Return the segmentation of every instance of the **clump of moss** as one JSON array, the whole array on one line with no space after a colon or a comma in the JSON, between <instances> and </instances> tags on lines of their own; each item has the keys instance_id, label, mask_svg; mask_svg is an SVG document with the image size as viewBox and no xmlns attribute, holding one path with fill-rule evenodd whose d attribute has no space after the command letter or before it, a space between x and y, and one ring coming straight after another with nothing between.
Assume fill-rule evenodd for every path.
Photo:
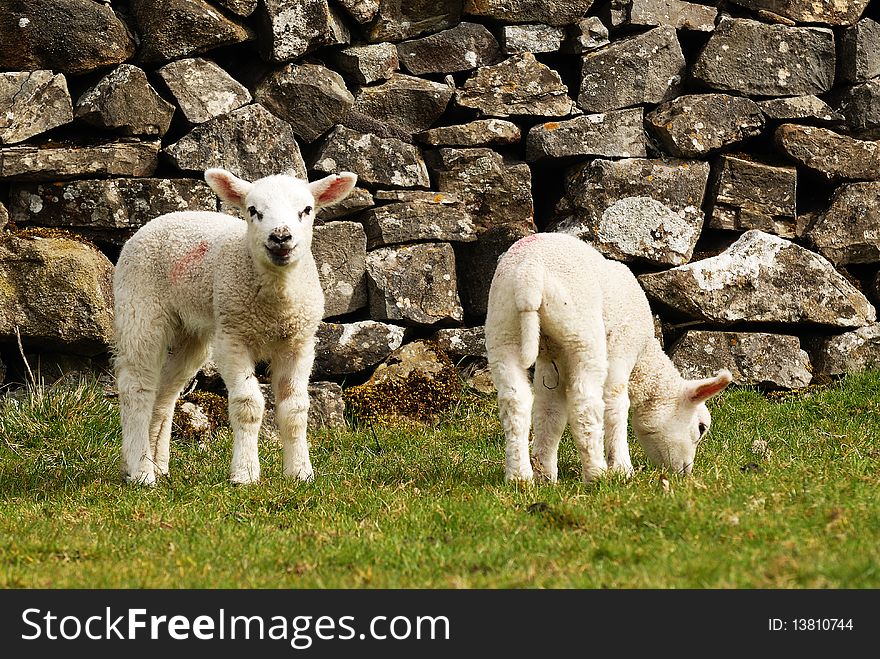
<instances>
[{"instance_id":1,"label":"clump of moss","mask_svg":"<svg viewBox=\"0 0 880 659\"><path fill-rule=\"evenodd\" d=\"M217 394L205 391L194 391L178 399L176 404L172 424L172 434L179 439L190 441L203 441L219 430L229 426L227 403L225 398ZM198 408L204 414L208 426L197 427L192 421L190 414L183 409L184 403L190 403Z\"/></svg>"},{"instance_id":2,"label":"clump of moss","mask_svg":"<svg viewBox=\"0 0 880 659\"><path fill-rule=\"evenodd\" d=\"M460 399L463 389L462 382L454 365L446 353L435 342L423 341L433 354L441 367L429 375L415 368L404 375L394 373L394 356L388 360L389 367L377 372L368 382L344 390L343 395L347 413L356 421L363 423L373 423L392 424L408 420L430 423L434 421L452 404Z\"/></svg>"},{"instance_id":3,"label":"clump of moss","mask_svg":"<svg viewBox=\"0 0 880 659\"><path fill-rule=\"evenodd\" d=\"M96 250L100 251L96 244L87 238L79 233L61 228L36 226L32 227L22 228L14 227L10 221L10 224L0 238L3 241L13 238L52 238L73 240L91 247Z\"/></svg>"}]
</instances>

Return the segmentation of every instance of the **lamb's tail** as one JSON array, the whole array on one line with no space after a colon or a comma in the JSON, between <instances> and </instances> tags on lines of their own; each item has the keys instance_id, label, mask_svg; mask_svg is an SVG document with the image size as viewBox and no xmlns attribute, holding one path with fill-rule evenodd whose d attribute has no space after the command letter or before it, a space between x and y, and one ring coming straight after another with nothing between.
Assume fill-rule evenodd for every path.
<instances>
[{"instance_id":1,"label":"lamb's tail","mask_svg":"<svg viewBox=\"0 0 880 659\"><path fill-rule=\"evenodd\" d=\"M521 337L520 342L520 356L522 368L530 368L536 361L539 353L540 333L540 321L538 311L542 302L544 290L544 269L538 265L526 263L522 265L516 275L517 286L514 295L516 307L520 314Z\"/></svg>"}]
</instances>

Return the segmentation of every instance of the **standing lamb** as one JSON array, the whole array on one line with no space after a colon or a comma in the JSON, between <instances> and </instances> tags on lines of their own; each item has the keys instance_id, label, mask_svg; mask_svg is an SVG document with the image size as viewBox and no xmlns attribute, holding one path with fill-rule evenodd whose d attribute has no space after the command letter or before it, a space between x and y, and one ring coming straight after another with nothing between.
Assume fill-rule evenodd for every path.
<instances>
[{"instance_id":1,"label":"standing lamb","mask_svg":"<svg viewBox=\"0 0 880 659\"><path fill-rule=\"evenodd\" d=\"M540 232L517 241L500 259L490 287L486 325L486 346L493 379L498 391L499 412L506 439L505 473L508 480L532 481L534 473L529 457L529 429L533 429L532 458L535 468L552 482L557 480L557 448L568 421L582 462L584 481L589 482L609 469L629 475L633 472L627 440L627 418L631 404L635 436L652 462L684 474L691 472L697 445L709 429L710 415L704 401L721 392L733 379L725 369L712 378L684 381L655 337L649 304L635 277L625 265L605 259L598 251L571 235ZM534 387L530 387L527 370L534 363Z\"/></svg>"},{"instance_id":2,"label":"standing lamb","mask_svg":"<svg viewBox=\"0 0 880 659\"><path fill-rule=\"evenodd\" d=\"M314 359L315 333L324 311L324 297L311 251L314 215L318 208L337 203L349 194L357 180L356 174L345 172L310 183L287 175L269 176L250 183L222 169L207 169L204 179L222 200L246 213L246 221L218 212L176 212L157 217L138 230L122 248L114 273L115 361L122 427L122 463L127 481L153 485L157 476L168 474L170 433L175 403L182 389L207 359L210 347L229 394L229 413L233 434L231 480L239 484L259 481L258 435L265 404L254 371L257 360L269 360L276 405L276 416L283 447L283 474L307 481L313 478L306 433L309 401L307 387Z\"/></svg>"}]
</instances>

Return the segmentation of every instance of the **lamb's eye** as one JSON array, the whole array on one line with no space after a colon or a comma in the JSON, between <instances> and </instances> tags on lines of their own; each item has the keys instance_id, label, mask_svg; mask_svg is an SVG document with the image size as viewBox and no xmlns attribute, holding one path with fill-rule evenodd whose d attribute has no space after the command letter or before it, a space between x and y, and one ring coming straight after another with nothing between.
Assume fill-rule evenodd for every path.
<instances>
[{"instance_id":1,"label":"lamb's eye","mask_svg":"<svg viewBox=\"0 0 880 659\"><path fill-rule=\"evenodd\" d=\"M256 217L258 220L262 220L263 216L262 212L258 212L254 206L249 206L248 211L252 217Z\"/></svg>"},{"instance_id":2,"label":"lamb's eye","mask_svg":"<svg viewBox=\"0 0 880 659\"><path fill-rule=\"evenodd\" d=\"M705 434L707 430L707 425L701 422L698 424L699 436L702 438Z\"/></svg>"},{"instance_id":3,"label":"lamb's eye","mask_svg":"<svg viewBox=\"0 0 880 659\"><path fill-rule=\"evenodd\" d=\"M300 212L300 217L307 216L312 212L313 208L311 206L307 206Z\"/></svg>"}]
</instances>

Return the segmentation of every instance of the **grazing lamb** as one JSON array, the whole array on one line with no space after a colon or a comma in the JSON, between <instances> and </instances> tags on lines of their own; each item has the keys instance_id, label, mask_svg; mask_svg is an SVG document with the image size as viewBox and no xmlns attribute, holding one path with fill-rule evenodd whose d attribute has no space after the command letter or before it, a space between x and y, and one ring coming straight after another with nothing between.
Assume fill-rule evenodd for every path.
<instances>
[{"instance_id":1,"label":"grazing lamb","mask_svg":"<svg viewBox=\"0 0 880 659\"><path fill-rule=\"evenodd\" d=\"M505 471L507 480L532 480L534 473L529 457L529 429L533 427L532 458L535 469L553 482L557 480L557 448L568 421L582 462L584 481L589 482L609 469L629 475L633 472L627 441L627 417L631 404L635 435L652 462L684 474L691 472L697 444L709 429L710 416L704 402L724 389L731 381L731 374L724 369L712 378L692 381L683 379L655 337L649 304L635 277L625 265L605 259L598 251L571 235L540 232L517 241L500 259L491 284L485 330L489 365L498 393L499 411L506 439ZM534 387L530 387L527 370L534 363Z\"/></svg>"},{"instance_id":2,"label":"grazing lamb","mask_svg":"<svg viewBox=\"0 0 880 659\"><path fill-rule=\"evenodd\" d=\"M318 208L336 203L348 195L356 183L357 175L346 172L310 183L287 175L269 176L250 183L222 169L207 169L204 179L222 200L244 211L247 221L216 212L176 212L157 217L138 230L122 248L114 273L115 319L115 364L121 414L123 470L126 480L148 485L168 472L170 434L175 403L183 387L205 362L210 347L229 394L229 414L234 436L230 479L237 484L259 481L258 434L264 410L264 400L254 373L255 361L269 359L279 432L283 445L283 474L307 481L314 477L305 433L309 401L307 387L314 359L315 332L323 315L324 299L311 249L314 215Z\"/></svg>"}]
</instances>

